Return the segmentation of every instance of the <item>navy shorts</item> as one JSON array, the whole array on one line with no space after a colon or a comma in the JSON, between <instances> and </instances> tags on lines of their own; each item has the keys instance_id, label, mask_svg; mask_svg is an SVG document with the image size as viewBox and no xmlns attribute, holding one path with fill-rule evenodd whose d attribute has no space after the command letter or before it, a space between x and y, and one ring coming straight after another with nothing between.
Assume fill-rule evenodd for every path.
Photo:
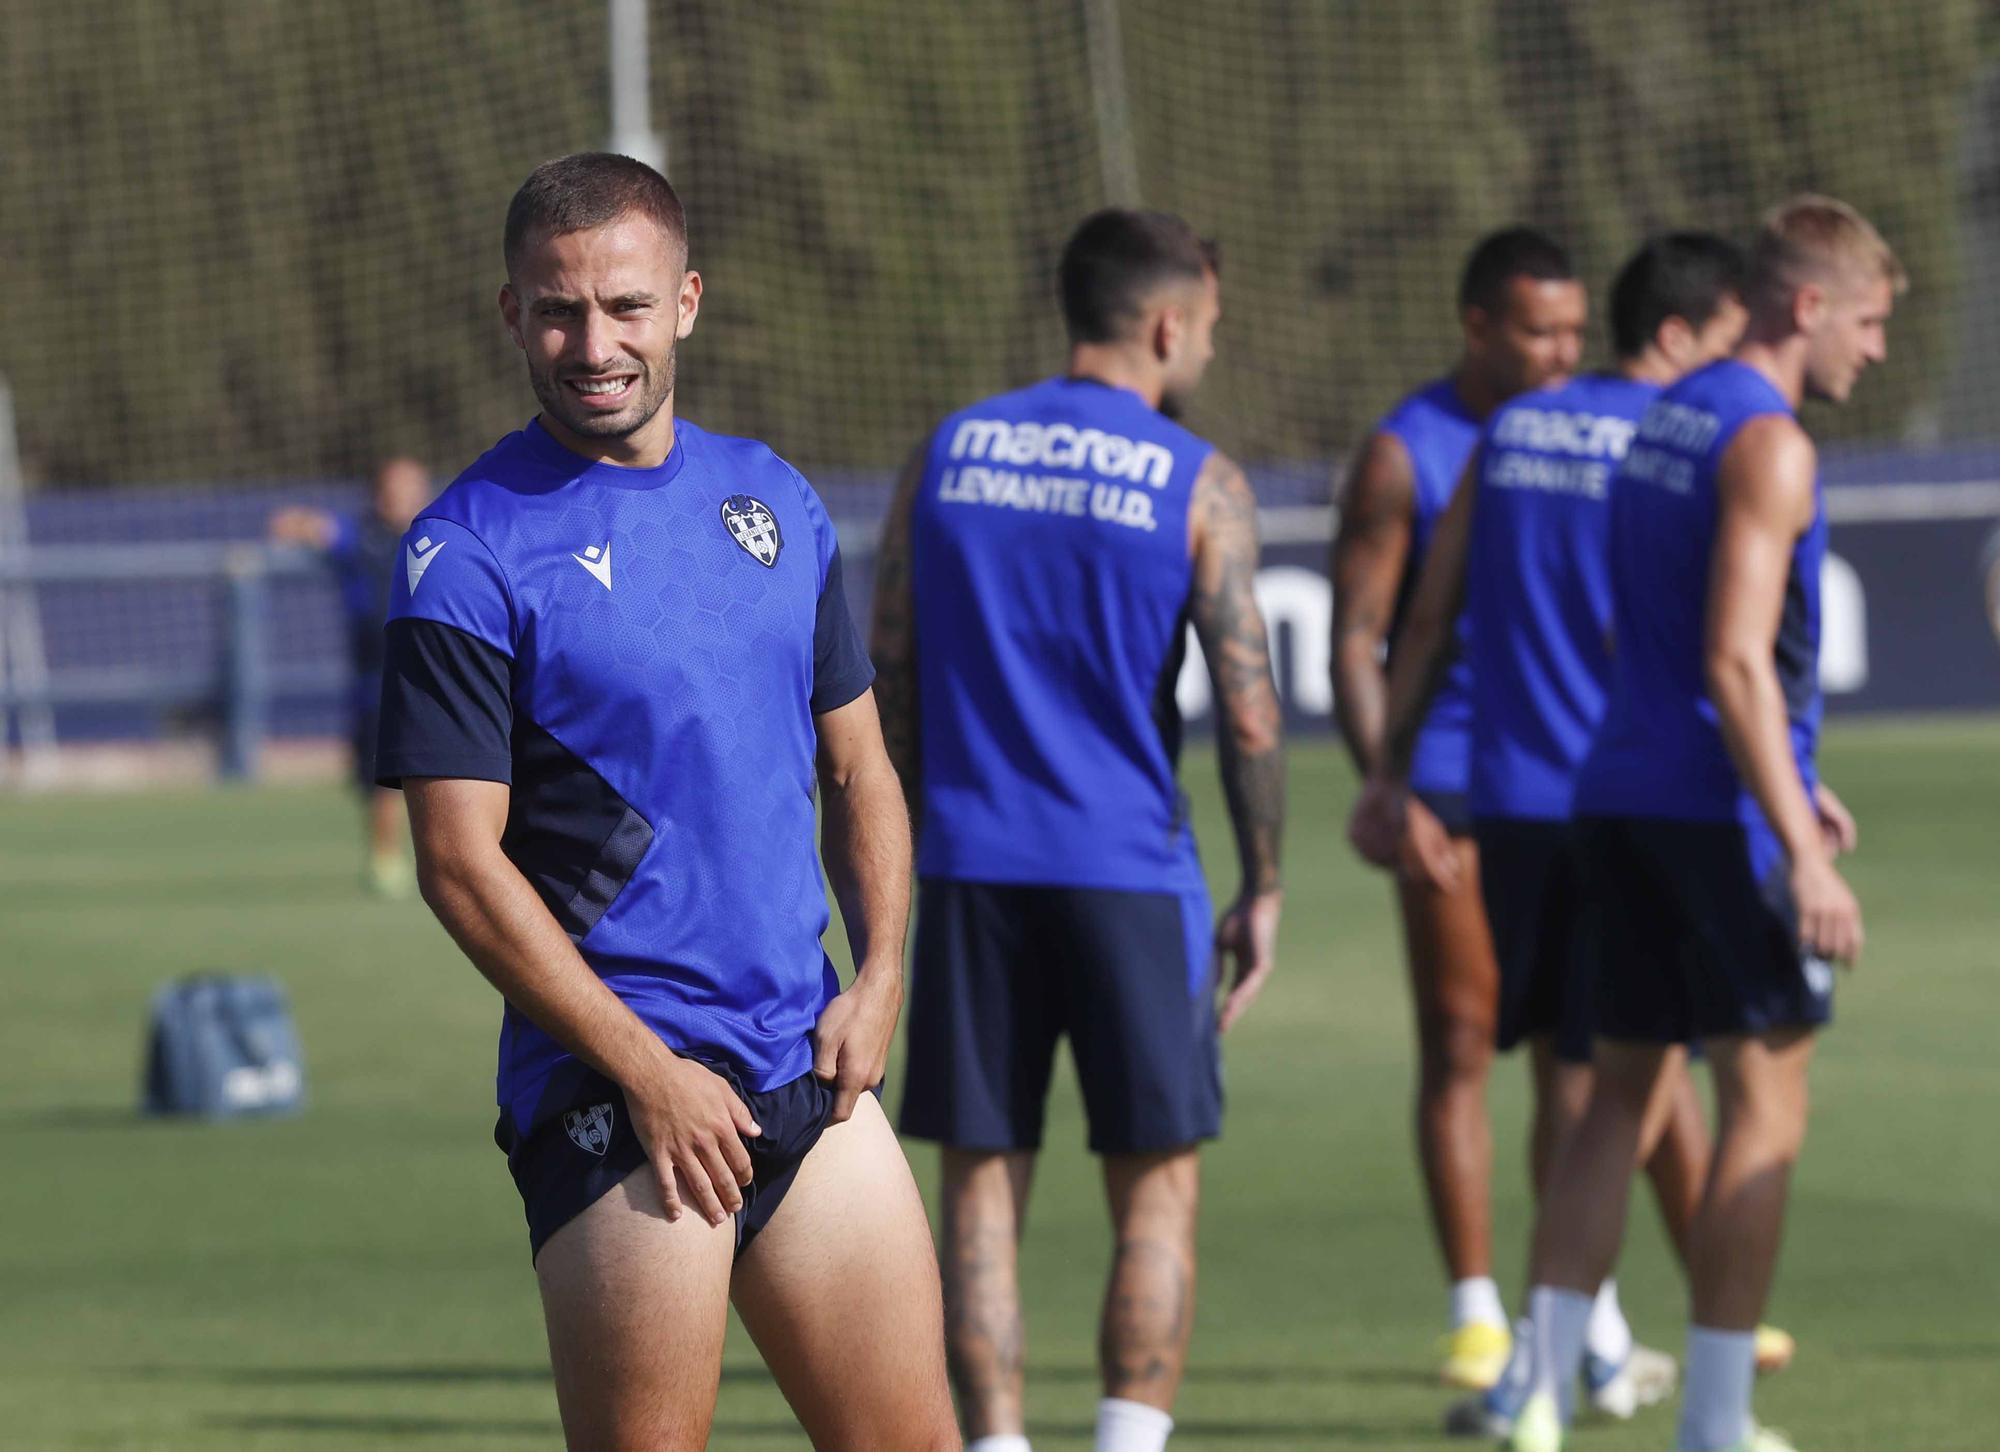
<instances>
[{"instance_id":1,"label":"navy shorts","mask_svg":"<svg viewBox=\"0 0 2000 1452\"><path fill-rule=\"evenodd\" d=\"M926 878L921 884L909 1012L907 1075L900 1126L904 1134L968 1150L1039 1149L1056 1045L1068 1034L1089 1121L1089 1149L1098 1154L1158 1153L1214 1137L1220 1129L1222 1090L1214 998L1215 961L1208 895L1006 885Z\"/></svg>"},{"instance_id":2,"label":"navy shorts","mask_svg":"<svg viewBox=\"0 0 2000 1452\"><path fill-rule=\"evenodd\" d=\"M511 1113L503 1109L495 1134L523 1200L533 1258L553 1234L649 1162L635 1134L621 1088L613 1081L573 1059L555 1069L526 1130L516 1131ZM781 1205L801 1165L824 1131L833 1103L834 1089L810 1073L762 1093L746 1093L737 1075L726 1066L704 1061L704 1065L725 1078L750 1110L762 1134L745 1142L753 1168L753 1182L743 1189L744 1207L736 1216L736 1254L740 1256Z\"/></svg>"},{"instance_id":3,"label":"navy shorts","mask_svg":"<svg viewBox=\"0 0 2000 1452\"><path fill-rule=\"evenodd\" d=\"M1465 837L1472 833L1473 825L1468 803L1468 794L1463 791L1448 792L1414 787L1411 793L1436 816L1449 834L1454 837Z\"/></svg>"},{"instance_id":4,"label":"navy shorts","mask_svg":"<svg viewBox=\"0 0 2000 1452\"><path fill-rule=\"evenodd\" d=\"M1785 1028L1824 1026L1832 1018L1833 970L1825 960L1802 952L1783 854L1769 832L1726 822L1622 818L1584 818L1580 824L1594 895L1602 914L1603 959L1595 1005L1598 1036L1613 1040L1666 1043L1697 1037L1754 1035Z\"/></svg>"},{"instance_id":5,"label":"navy shorts","mask_svg":"<svg viewBox=\"0 0 2000 1452\"><path fill-rule=\"evenodd\" d=\"M1552 1038L1558 1059L1573 1063L1590 1063L1595 971L1593 940L1585 918L1587 892L1577 836L1571 822L1482 817L1476 821L1481 891L1501 978L1495 1045L1506 1052L1525 1039Z\"/></svg>"}]
</instances>

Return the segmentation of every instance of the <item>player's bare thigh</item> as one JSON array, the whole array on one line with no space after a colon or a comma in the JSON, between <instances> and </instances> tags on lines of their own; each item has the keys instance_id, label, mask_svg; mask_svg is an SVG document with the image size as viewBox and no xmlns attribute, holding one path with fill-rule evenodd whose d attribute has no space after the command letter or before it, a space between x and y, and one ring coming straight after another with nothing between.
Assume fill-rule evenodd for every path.
<instances>
[{"instance_id":1,"label":"player's bare thigh","mask_svg":"<svg viewBox=\"0 0 2000 1452\"><path fill-rule=\"evenodd\" d=\"M1419 1023L1470 1026L1484 1030L1489 1043L1498 1016L1499 972L1479 890L1478 849L1471 837L1454 837L1451 842L1459 858L1458 885L1449 891L1399 875L1397 887Z\"/></svg>"},{"instance_id":2,"label":"player's bare thigh","mask_svg":"<svg viewBox=\"0 0 2000 1452\"><path fill-rule=\"evenodd\" d=\"M628 1449L669 1452L706 1447L719 1381L735 1235L733 1221L715 1228L692 1212L668 1223L653 1168L648 1163L548 1239L536 1261L561 1417L568 1447L593 1452Z\"/></svg>"},{"instance_id":3,"label":"player's bare thigh","mask_svg":"<svg viewBox=\"0 0 2000 1452\"><path fill-rule=\"evenodd\" d=\"M830 1127L807 1157L783 1203L738 1263L734 1288L737 1309L818 1452L933 1452L960 1447L946 1382L941 1295L936 1258L924 1207L899 1144L874 1095L862 1095L849 1122Z\"/></svg>"}]
</instances>

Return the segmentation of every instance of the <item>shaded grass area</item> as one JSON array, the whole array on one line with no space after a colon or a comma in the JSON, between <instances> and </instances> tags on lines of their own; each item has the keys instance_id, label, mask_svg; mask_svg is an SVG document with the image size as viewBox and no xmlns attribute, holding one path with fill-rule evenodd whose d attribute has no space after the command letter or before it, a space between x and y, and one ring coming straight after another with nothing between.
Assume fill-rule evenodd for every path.
<instances>
[{"instance_id":1,"label":"shaded grass area","mask_svg":"<svg viewBox=\"0 0 2000 1452\"><path fill-rule=\"evenodd\" d=\"M0 1444L31 1448L487 1448L559 1443L519 1205L489 1136L496 1001L419 905L372 903L358 890L358 821L337 791L276 789L0 802ZM2000 1415L1993 1305L2000 1301L2000 1173L1991 1131L2000 1108L1994 823L2000 820L2000 723L1837 727L1826 766L1863 823L1853 877L1868 915L1869 959L1848 983L1816 1069L1816 1110L1772 1316L1801 1336L1798 1366L1762 1391L1759 1412L1808 1447L1988 1447ZM1430 1350L1444 1304L1408 1145L1409 1020L1386 888L1340 845L1351 778L1329 749L1297 752L1281 975L1228 1044L1229 1130L1208 1156L1199 1323L1175 1446L1224 1449L1442 1448ZM307 1047L311 1109L296 1121L215 1126L146 1123L134 1114L145 1002L158 982L193 969L270 971L289 986ZM1066 1068L1060 1076L1024 1254L1033 1429L1039 1449L1086 1449L1095 1395L1095 1301L1109 1257L1100 1190ZM805 1445L746 1340L732 1334L713 1446L758 1449ZM1528 1223L1522 1183L1525 1068L1504 1063L1495 1080L1503 1282L1514 1295ZM1639 1211L1621 1275L1642 1337L1678 1349L1682 1296L1650 1210ZM1229 861L1212 766L1199 754L1187 772L1213 862ZM1672 1426L1661 1415L1577 1438L1607 1451L1667 1446ZM928 1186L935 1158L919 1146L912 1157Z\"/></svg>"}]
</instances>

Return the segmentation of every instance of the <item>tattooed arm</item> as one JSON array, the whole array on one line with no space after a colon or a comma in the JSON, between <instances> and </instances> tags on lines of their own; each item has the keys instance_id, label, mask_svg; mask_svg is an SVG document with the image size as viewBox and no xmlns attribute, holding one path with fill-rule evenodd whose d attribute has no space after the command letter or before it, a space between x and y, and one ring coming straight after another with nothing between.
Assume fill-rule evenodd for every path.
<instances>
[{"instance_id":1,"label":"tattooed arm","mask_svg":"<svg viewBox=\"0 0 2000 1452\"><path fill-rule=\"evenodd\" d=\"M913 823L919 825L922 806L910 538L912 508L924 469L925 451L921 445L906 462L883 528L877 555L871 618L870 654L877 673L874 688L884 742L901 782Z\"/></svg>"},{"instance_id":2,"label":"tattooed arm","mask_svg":"<svg viewBox=\"0 0 2000 1452\"><path fill-rule=\"evenodd\" d=\"M1334 588L1332 669L1337 721L1358 773L1365 779L1382 764L1388 689L1383 657L1412 540L1415 485L1408 453L1400 440L1387 433L1376 433L1362 451L1343 491L1338 531L1332 547L1331 572Z\"/></svg>"},{"instance_id":3,"label":"tattooed arm","mask_svg":"<svg viewBox=\"0 0 2000 1452\"><path fill-rule=\"evenodd\" d=\"M1218 712L1217 735L1223 783L1244 876L1239 896L1217 927L1217 948L1236 962L1234 977L1220 1016L1225 1030L1251 1004L1272 968L1281 899L1279 860L1285 809L1285 767L1280 716L1265 625L1252 593L1258 558L1254 493L1240 468L1218 452L1209 458L1196 482L1190 508L1190 541L1193 563L1190 616L1210 669Z\"/></svg>"}]
</instances>

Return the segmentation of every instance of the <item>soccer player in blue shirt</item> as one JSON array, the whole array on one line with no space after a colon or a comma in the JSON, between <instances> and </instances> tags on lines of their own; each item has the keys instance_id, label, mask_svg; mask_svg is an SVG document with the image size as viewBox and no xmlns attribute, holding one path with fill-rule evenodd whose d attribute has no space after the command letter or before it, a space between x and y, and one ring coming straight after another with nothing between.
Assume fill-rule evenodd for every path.
<instances>
[{"instance_id":1,"label":"soccer player in blue shirt","mask_svg":"<svg viewBox=\"0 0 2000 1452\"><path fill-rule=\"evenodd\" d=\"M1479 884L1493 932L1501 982L1497 1046L1504 1051L1525 1040L1557 1063L1558 1105L1541 1107L1561 1140L1573 1131L1589 1091L1595 946L1588 928L1586 877L1570 816L1576 781L1603 709L1610 670L1609 485L1643 413L1666 384L1727 354L1744 329L1742 254L1720 237L1682 233L1653 239L1620 270L1609 295L1615 369L1514 398L1492 415L1434 538L1391 670L1387 762L1355 808L1355 836L1384 862L1405 854L1435 878L1449 880L1459 862L1441 833L1422 834L1406 808L1407 777L1428 699L1454 660L1467 672L1473 708L1468 804L1479 846ZM1700 1104L1677 1062L1661 1086L1643 1152L1676 1246L1687 1244L1709 1150ZM1607 1280L1594 1309L1585 1376L1594 1408L1622 1418L1671 1392L1673 1359L1634 1344ZM1503 1431L1518 1408L1523 1388L1505 1377L1489 1391L1454 1407L1447 1428L1463 1432Z\"/></svg>"},{"instance_id":2,"label":"soccer player in blue shirt","mask_svg":"<svg viewBox=\"0 0 2000 1452\"><path fill-rule=\"evenodd\" d=\"M935 1256L914 1180L875 1097L899 1011L910 857L904 800L880 738L866 658L845 606L839 548L820 502L798 473L760 443L710 434L673 415L677 342L692 331L702 294L678 197L655 171L627 158L585 153L537 167L508 208L501 314L526 359L540 414L469 468L409 529L391 610L378 772L408 796L423 894L454 939L504 996L497 1137L524 1200L565 1434L573 1447L698 1448L707 1444L731 1300L817 1448L954 1449ZM815 786L821 799L825 867L841 906L858 971L843 992L819 942L829 918L813 842Z\"/></svg>"},{"instance_id":3,"label":"soccer player in blue shirt","mask_svg":"<svg viewBox=\"0 0 2000 1452\"><path fill-rule=\"evenodd\" d=\"M1103 1309L1097 1452L1156 1452L1166 1444L1192 1322L1200 1142L1219 1133L1221 1093L1217 1038L1253 1001L1273 966L1285 784L1280 721L1264 625L1252 593L1258 557L1254 497L1241 469L1174 420L1209 364L1220 304L1216 253L1178 216L1114 208L1086 218L1063 249L1058 288L1071 343L1067 373L969 406L942 421L906 471L881 552L874 637L889 745L920 812L920 891L903 1130L944 1144L942 1202L950 1364L974 1452L1023 1452L1023 1334L1015 1262L1057 1040L1070 1037L1118 1246ZM1173 695L1191 622L1215 684L1221 769L1242 871L1240 894L1215 927L1176 769L1182 727ZM1217 1012L1222 961L1234 970Z\"/></svg>"},{"instance_id":4,"label":"soccer player in blue shirt","mask_svg":"<svg viewBox=\"0 0 2000 1452\"><path fill-rule=\"evenodd\" d=\"M364 881L375 895L391 898L407 897L414 885L405 845L403 802L399 792L376 785L375 763L384 650L384 624L405 530L433 495L428 472L418 460L398 455L381 461L371 477L369 509L357 514L338 514L304 506L275 511L267 528L272 541L311 548L323 555L338 584L353 676L350 689L352 755L356 781L365 797L367 850Z\"/></svg>"},{"instance_id":5,"label":"soccer player in blue shirt","mask_svg":"<svg viewBox=\"0 0 2000 1452\"><path fill-rule=\"evenodd\" d=\"M1387 650L1415 585L1429 543L1488 415L1515 394L1564 382L1579 363L1588 299L1563 248L1530 227L1509 227L1483 238L1467 257L1457 293L1464 348L1452 373L1416 389L1390 412L1363 446L1343 491L1331 562L1334 590L1332 666L1338 724L1364 781L1382 764ZM1450 1280L1450 1330L1442 1372L1446 1384L1481 1389L1497 1378L1510 1350L1507 1320L1492 1273L1490 1198L1492 1143L1485 1096L1498 1002L1498 973L1479 895L1468 886L1447 891L1411 871L1398 875L1397 888L1416 1015L1419 1059L1415 1122L1431 1218ZM1445 681L1425 723L1412 780L1417 799L1410 810L1450 835L1465 884L1477 878L1477 854L1466 812L1470 703L1462 670ZM1538 1180L1549 1136L1539 1123L1535 1139Z\"/></svg>"},{"instance_id":6,"label":"soccer player in blue shirt","mask_svg":"<svg viewBox=\"0 0 2000 1452\"><path fill-rule=\"evenodd\" d=\"M1833 860L1855 844L1854 822L1818 777L1820 581L1828 524L1813 444L1795 416L1805 397L1844 402L1864 369L1886 358L1886 324L1906 276L1887 243L1857 211L1827 197L1801 196L1768 213L1751 252L1748 331L1733 356L1682 379L1648 409L1613 487L1610 536L1615 651L1609 703L1575 793L1600 910L1621 928L1598 984L1594 1089L1583 1121L1564 1149L1540 1210L1531 1265L1531 1393L1513 1428L1512 1445L1527 1452L1559 1449L1592 1289L1609 1271L1623 1232L1631 1167L1671 1044L1698 1035L1713 1066L1721 1130L1688 1250L1692 1298L1679 1452L1787 1452L1790 1444L1751 1419L1756 1327L1772 1283L1790 1173L1807 1127L1807 1071L1817 1031L1831 1020L1832 962L1855 960L1862 946L1861 910Z\"/></svg>"}]
</instances>

